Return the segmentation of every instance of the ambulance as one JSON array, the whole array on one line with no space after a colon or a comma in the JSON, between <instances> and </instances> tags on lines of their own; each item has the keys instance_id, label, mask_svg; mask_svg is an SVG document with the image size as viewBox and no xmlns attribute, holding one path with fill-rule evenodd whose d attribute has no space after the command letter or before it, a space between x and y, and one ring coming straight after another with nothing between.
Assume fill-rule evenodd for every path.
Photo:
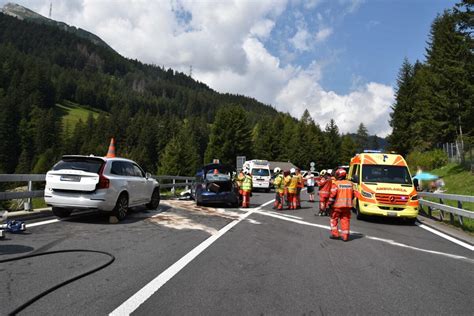
<instances>
[{"instance_id":1,"label":"ambulance","mask_svg":"<svg viewBox=\"0 0 474 316\"><path fill-rule=\"evenodd\" d=\"M364 151L351 159L348 177L354 184L355 195L354 206L358 219L362 219L365 215L404 218L410 222L414 223L418 214L419 204L417 192L414 186L410 172L406 162L401 155L370 151Z\"/></svg>"},{"instance_id":2,"label":"ambulance","mask_svg":"<svg viewBox=\"0 0 474 316\"><path fill-rule=\"evenodd\" d=\"M260 160L254 159L256 160L249 160L244 163L243 168L250 170L252 177L253 185L253 189L262 189L269 193L272 185L271 178L270 165L267 160Z\"/></svg>"}]
</instances>

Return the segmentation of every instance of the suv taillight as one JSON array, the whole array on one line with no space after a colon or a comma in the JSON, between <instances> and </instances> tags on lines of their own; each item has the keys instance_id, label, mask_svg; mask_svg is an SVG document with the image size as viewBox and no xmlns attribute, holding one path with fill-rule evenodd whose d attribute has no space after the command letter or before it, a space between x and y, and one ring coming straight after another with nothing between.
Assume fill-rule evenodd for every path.
<instances>
[{"instance_id":1,"label":"suv taillight","mask_svg":"<svg viewBox=\"0 0 474 316\"><path fill-rule=\"evenodd\" d=\"M103 174L103 173L105 166L105 162L101 167L99 171L99 181L96 187L96 189L105 189L109 188L110 182L110 180L106 177Z\"/></svg>"}]
</instances>

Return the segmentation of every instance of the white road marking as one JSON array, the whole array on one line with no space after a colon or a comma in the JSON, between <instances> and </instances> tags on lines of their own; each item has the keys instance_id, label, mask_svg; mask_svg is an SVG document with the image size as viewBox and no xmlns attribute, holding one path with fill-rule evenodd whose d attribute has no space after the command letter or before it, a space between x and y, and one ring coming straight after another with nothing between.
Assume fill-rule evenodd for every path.
<instances>
[{"instance_id":1,"label":"white road marking","mask_svg":"<svg viewBox=\"0 0 474 316\"><path fill-rule=\"evenodd\" d=\"M330 230L330 228L329 226L313 223L307 222L302 220L290 218L282 216L282 214L276 214L270 213L266 211L260 211L256 210L255 213L263 215L281 219L283 220L292 222L303 225L316 227L325 229Z\"/></svg>"},{"instance_id":2,"label":"white road marking","mask_svg":"<svg viewBox=\"0 0 474 316\"><path fill-rule=\"evenodd\" d=\"M248 212L242 215L241 215L239 219L231 222L219 230L217 234L211 236L196 247L156 277L118 307L109 314L111 315L128 315L135 311L135 310L155 293L165 284L200 254L222 236L239 223L253 213L258 211L263 207L273 202L274 200L270 201L265 203L254 209L241 209Z\"/></svg>"},{"instance_id":3,"label":"white road marking","mask_svg":"<svg viewBox=\"0 0 474 316\"><path fill-rule=\"evenodd\" d=\"M365 238L382 242L387 243L394 246L397 246L414 250L427 253L439 255L455 259L459 259L468 261L474 264L474 260L467 257L446 253L427 249L420 248L393 241L394 240L385 239L367 235L351 230L351 233L363 234ZM279 214L275 215L268 212L256 210L255 213L263 215L281 219L283 220L292 222L303 225L316 227L328 230L331 228L328 226L308 222L284 217Z\"/></svg>"},{"instance_id":4,"label":"white road marking","mask_svg":"<svg viewBox=\"0 0 474 316\"><path fill-rule=\"evenodd\" d=\"M30 228L32 227L45 225L60 222L60 220L58 219L51 219L53 220L49 220L33 223L24 225L27 227L25 228Z\"/></svg>"},{"instance_id":5,"label":"white road marking","mask_svg":"<svg viewBox=\"0 0 474 316\"><path fill-rule=\"evenodd\" d=\"M301 220L304 218L296 216L282 213L279 213L271 211L267 211L267 213L270 213L276 215L292 218Z\"/></svg>"},{"instance_id":6,"label":"white road marking","mask_svg":"<svg viewBox=\"0 0 474 316\"><path fill-rule=\"evenodd\" d=\"M474 260L466 257L447 253L436 251L425 249L407 245L402 243L396 242L392 240L386 239L370 236L364 236L367 238L373 240L384 242L392 245L410 249L422 252L440 255L455 259L459 259L466 260L474 264Z\"/></svg>"},{"instance_id":7,"label":"white road marking","mask_svg":"<svg viewBox=\"0 0 474 316\"><path fill-rule=\"evenodd\" d=\"M416 223L417 226L430 232L439 236L443 238L459 245L472 251L474 251L474 246L450 236L443 233L425 225L424 224Z\"/></svg>"}]
</instances>

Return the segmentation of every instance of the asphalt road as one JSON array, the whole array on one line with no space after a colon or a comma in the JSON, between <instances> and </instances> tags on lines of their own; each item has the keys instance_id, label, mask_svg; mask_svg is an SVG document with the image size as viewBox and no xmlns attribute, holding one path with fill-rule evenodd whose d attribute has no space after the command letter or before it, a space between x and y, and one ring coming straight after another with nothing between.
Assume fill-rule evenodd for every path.
<instances>
[{"instance_id":1,"label":"asphalt road","mask_svg":"<svg viewBox=\"0 0 474 316\"><path fill-rule=\"evenodd\" d=\"M65 249L85 249L107 251L117 259L106 268L54 291L24 310L20 315L100 315L132 312L136 315L295 315L371 314L474 315L474 256L472 251L417 226L391 220L351 221L352 236L350 242L329 239L328 218L314 216L318 204L304 201L301 210L276 212L271 209L272 204L260 206L273 199L273 194L253 193L251 211L225 208L198 208L191 202L172 202L161 205L158 211L136 210L121 224L109 224L106 216L95 214L75 215L70 219L28 228L26 234L10 235L0 242L0 260L26 254ZM87 253L65 253L0 264L0 314L6 314L30 298L54 285L108 261L107 255Z\"/></svg>"}]
</instances>

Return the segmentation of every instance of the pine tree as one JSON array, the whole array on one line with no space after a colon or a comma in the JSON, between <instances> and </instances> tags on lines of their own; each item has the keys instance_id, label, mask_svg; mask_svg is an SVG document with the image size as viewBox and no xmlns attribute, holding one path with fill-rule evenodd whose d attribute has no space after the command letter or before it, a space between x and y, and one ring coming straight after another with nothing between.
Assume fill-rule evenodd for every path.
<instances>
[{"instance_id":1,"label":"pine tree","mask_svg":"<svg viewBox=\"0 0 474 316\"><path fill-rule=\"evenodd\" d=\"M464 130L472 130L472 121L469 121L468 114L473 106L473 101L474 95L472 71L474 70L473 65L472 37L459 30L457 16L450 11L445 11L442 15L438 16L433 23L431 28L429 45L427 49L427 64L431 72L430 85L432 93L431 102L435 120L440 123L436 131L435 138L440 142L454 141L459 133L460 124Z\"/></svg>"},{"instance_id":2,"label":"pine tree","mask_svg":"<svg viewBox=\"0 0 474 316\"><path fill-rule=\"evenodd\" d=\"M357 149L360 153L361 152L368 147L369 147L369 138L368 131L364 124L361 122L359 125L356 135L356 139Z\"/></svg>"},{"instance_id":3,"label":"pine tree","mask_svg":"<svg viewBox=\"0 0 474 316\"><path fill-rule=\"evenodd\" d=\"M165 175L192 176L194 175L200 164L200 159L198 153L198 148L192 131L190 128L189 123L184 122L178 134L174 137L171 140L166 146L159 162L158 174Z\"/></svg>"},{"instance_id":4,"label":"pine tree","mask_svg":"<svg viewBox=\"0 0 474 316\"><path fill-rule=\"evenodd\" d=\"M395 103L392 107L393 112L390 115L390 126L393 128L392 133L389 137L390 148L403 155L408 154L412 148L410 141L412 134L413 115L414 110L413 89L414 68L409 62L407 58L405 58L398 75L397 82L397 86L395 98Z\"/></svg>"},{"instance_id":5,"label":"pine tree","mask_svg":"<svg viewBox=\"0 0 474 316\"><path fill-rule=\"evenodd\" d=\"M341 144L341 148L340 161L342 165L349 165L351 159L358 151L357 147L357 143L354 140L350 135L343 135L342 138Z\"/></svg>"},{"instance_id":6,"label":"pine tree","mask_svg":"<svg viewBox=\"0 0 474 316\"><path fill-rule=\"evenodd\" d=\"M252 146L251 139L251 130L249 126L247 114L241 106L230 105L221 107L216 114L215 120L211 128L209 143L205 155L205 163L209 163L214 159L218 159L223 163L234 165L237 156L251 156L251 150Z\"/></svg>"}]
</instances>

